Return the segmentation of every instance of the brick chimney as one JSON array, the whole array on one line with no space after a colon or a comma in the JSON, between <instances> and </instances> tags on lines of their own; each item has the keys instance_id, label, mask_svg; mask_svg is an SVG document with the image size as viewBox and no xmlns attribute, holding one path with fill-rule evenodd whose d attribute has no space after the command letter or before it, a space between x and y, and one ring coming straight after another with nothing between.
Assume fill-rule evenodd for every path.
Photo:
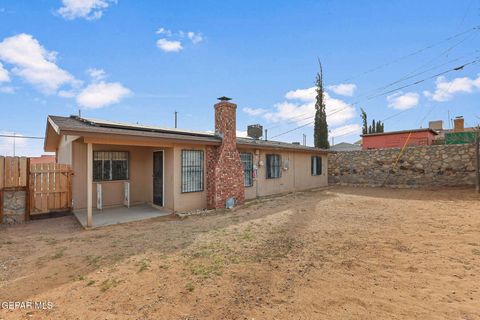
<instances>
[{"instance_id":1,"label":"brick chimney","mask_svg":"<svg viewBox=\"0 0 480 320\"><path fill-rule=\"evenodd\" d=\"M231 198L235 200L235 204L242 204L245 198L244 191L244 181L243 166L236 144L236 104L229 102L230 98L225 97L221 97L219 102L215 104L215 134L223 140L220 146L208 146L206 151L207 169L207 204L209 209L225 208L227 199Z\"/></svg>"},{"instance_id":2,"label":"brick chimney","mask_svg":"<svg viewBox=\"0 0 480 320\"><path fill-rule=\"evenodd\" d=\"M461 117L456 117L454 120L454 132L463 132L464 130L464 118L460 116Z\"/></svg>"}]
</instances>

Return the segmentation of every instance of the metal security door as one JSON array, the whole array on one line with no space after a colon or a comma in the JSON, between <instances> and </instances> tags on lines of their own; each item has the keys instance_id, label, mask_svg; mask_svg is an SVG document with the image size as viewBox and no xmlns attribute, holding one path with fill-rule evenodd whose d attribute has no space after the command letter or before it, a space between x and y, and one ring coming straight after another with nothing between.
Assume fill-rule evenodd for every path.
<instances>
[{"instance_id":1,"label":"metal security door","mask_svg":"<svg viewBox=\"0 0 480 320\"><path fill-rule=\"evenodd\" d=\"M153 168L153 203L159 206L163 206L163 169L164 155L163 151L154 151Z\"/></svg>"}]
</instances>

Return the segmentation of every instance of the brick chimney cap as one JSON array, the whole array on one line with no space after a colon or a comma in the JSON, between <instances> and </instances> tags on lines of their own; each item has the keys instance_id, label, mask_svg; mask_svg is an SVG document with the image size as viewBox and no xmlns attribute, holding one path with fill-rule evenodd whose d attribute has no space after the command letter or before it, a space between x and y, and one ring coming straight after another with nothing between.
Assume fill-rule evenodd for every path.
<instances>
[{"instance_id":1,"label":"brick chimney cap","mask_svg":"<svg viewBox=\"0 0 480 320\"><path fill-rule=\"evenodd\" d=\"M217 100L224 101L229 101L233 99L225 96L223 96L218 98L217 99Z\"/></svg>"}]
</instances>

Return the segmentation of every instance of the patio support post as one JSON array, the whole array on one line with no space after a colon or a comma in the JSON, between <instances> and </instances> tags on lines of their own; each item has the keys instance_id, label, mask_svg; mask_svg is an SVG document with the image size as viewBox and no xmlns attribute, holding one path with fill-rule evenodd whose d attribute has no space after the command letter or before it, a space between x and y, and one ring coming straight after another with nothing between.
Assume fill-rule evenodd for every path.
<instances>
[{"instance_id":1,"label":"patio support post","mask_svg":"<svg viewBox=\"0 0 480 320\"><path fill-rule=\"evenodd\" d=\"M93 148L92 143L88 143L87 146L87 227L92 227L92 210L93 198L92 194L93 190Z\"/></svg>"}]
</instances>

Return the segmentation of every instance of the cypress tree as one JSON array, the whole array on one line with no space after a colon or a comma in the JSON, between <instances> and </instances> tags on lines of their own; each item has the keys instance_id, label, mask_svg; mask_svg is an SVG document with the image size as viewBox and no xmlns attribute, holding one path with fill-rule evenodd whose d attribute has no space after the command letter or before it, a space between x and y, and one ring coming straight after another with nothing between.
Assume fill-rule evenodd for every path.
<instances>
[{"instance_id":1,"label":"cypress tree","mask_svg":"<svg viewBox=\"0 0 480 320\"><path fill-rule=\"evenodd\" d=\"M315 147L320 148L327 149L330 147L328 139L328 126L326 116L326 108L324 99L323 78L323 72L321 62L319 61L320 70L317 74L316 79L316 98L315 107L316 113L315 113L314 136L314 143Z\"/></svg>"},{"instance_id":2,"label":"cypress tree","mask_svg":"<svg viewBox=\"0 0 480 320\"><path fill-rule=\"evenodd\" d=\"M360 108L361 112L362 124L362 134L368 134L368 130L367 117L366 111L362 108Z\"/></svg>"}]
</instances>

